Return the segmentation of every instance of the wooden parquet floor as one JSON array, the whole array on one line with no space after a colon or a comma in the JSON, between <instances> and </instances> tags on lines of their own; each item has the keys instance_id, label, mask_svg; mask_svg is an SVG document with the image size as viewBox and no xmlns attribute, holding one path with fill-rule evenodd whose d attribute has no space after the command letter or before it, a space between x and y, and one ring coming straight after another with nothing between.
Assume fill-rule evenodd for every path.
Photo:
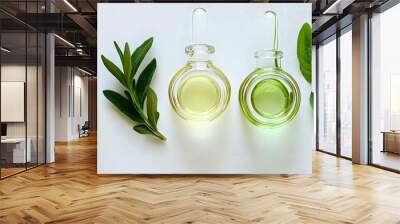
<instances>
[{"instance_id":1,"label":"wooden parquet floor","mask_svg":"<svg viewBox=\"0 0 400 224\"><path fill-rule=\"evenodd\" d=\"M273 176L250 176L246 175L224 176L140 176L124 175L100 176L96 174L96 138L90 137L79 141L57 145L57 163L40 167L7 179L0 181L0 223L161 223L175 224L184 223L210 223L214 224L227 223L364 223L379 224L400 223L400 175L368 166L351 165L351 162L321 153L314 152L313 175Z\"/></svg>"}]
</instances>

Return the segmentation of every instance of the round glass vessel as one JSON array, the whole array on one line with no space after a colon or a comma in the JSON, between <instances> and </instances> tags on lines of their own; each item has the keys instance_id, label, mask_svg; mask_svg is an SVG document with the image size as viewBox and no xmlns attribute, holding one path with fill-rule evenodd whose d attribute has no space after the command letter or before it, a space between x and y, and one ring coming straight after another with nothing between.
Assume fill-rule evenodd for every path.
<instances>
[{"instance_id":1,"label":"round glass vessel","mask_svg":"<svg viewBox=\"0 0 400 224\"><path fill-rule=\"evenodd\" d=\"M268 50L260 50L255 53L257 67L242 83L239 92L239 99L240 105L245 116L249 121L258 126L269 128L275 128L283 126L295 118L300 106L301 96L299 86L292 76L283 70L281 66L281 60L284 54L277 49L277 18L275 13L267 10L266 14L272 14L275 18L274 49Z\"/></svg>"},{"instance_id":2,"label":"round glass vessel","mask_svg":"<svg viewBox=\"0 0 400 224\"><path fill-rule=\"evenodd\" d=\"M212 121L224 112L228 105L231 93L231 89L229 81L222 71L215 66L211 61L209 56L214 53L214 47L210 45L195 43L186 47L185 51L189 58L185 66L176 73L170 82L169 89L169 97L171 105L177 114L185 120L200 121ZM195 26L196 15L202 16L205 11L204 9L195 9L193 13L193 21Z\"/></svg>"}]
</instances>

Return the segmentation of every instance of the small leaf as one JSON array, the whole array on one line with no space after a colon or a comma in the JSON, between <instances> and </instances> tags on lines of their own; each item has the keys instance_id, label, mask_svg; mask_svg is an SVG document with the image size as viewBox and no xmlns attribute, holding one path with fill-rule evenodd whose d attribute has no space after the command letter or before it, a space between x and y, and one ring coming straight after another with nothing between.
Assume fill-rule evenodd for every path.
<instances>
[{"instance_id":1,"label":"small leaf","mask_svg":"<svg viewBox=\"0 0 400 224\"><path fill-rule=\"evenodd\" d=\"M104 90L103 93L106 98L121 112L131 119L132 120L136 122L143 122L143 120L139 114L129 100L122 96L118 93L114 91L110 90Z\"/></svg>"},{"instance_id":2,"label":"small leaf","mask_svg":"<svg viewBox=\"0 0 400 224\"><path fill-rule=\"evenodd\" d=\"M103 63L108 70L122 85L126 87L126 80L123 73L122 72L116 65L104 56L102 54L101 58L103 62Z\"/></svg>"},{"instance_id":3,"label":"small leaf","mask_svg":"<svg viewBox=\"0 0 400 224\"><path fill-rule=\"evenodd\" d=\"M124 56L121 49L120 48L116 41L114 41L114 45L117 51L120 58L121 64L125 63L124 62Z\"/></svg>"},{"instance_id":4,"label":"small leaf","mask_svg":"<svg viewBox=\"0 0 400 224\"><path fill-rule=\"evenodd\" d=\"M160 116L160 113L158 112L157 111L156 122L157 124Z\"/></svg>"},{"instance_id":5,"label":"small leaf","mask_svg":"<svg viewBox=\"0 0 400 224\"><path fill-rule=\"evenodd\" d=\"M153 89L149 88L147 95L147 114L150 124L154 127L156 127L158 117L157 119L157 115L157 96Z\"/></svg>"},{"instance_id":6,"label":"small leaf","mask_svg":"<svg viewBox=\"0 0 400 224\"><path fill-rule=\"evenodd\" d=\"M151 47L153 42L153 36L145 41L137 48L136 48L131 57L132 70L131 73L131 78L133 78L138 70L140 65Z\"/></svg>"},{"instance_id":7,"label":"small leaf","mask_svg":"<svg viewBox=\"0 0 400 224\"><path fill-rule=\"evenodd\" d=\"M313 110L314 108L314 92L311 92L309 97L309 101L312 108Z\"/></svg>"},{"instance_id":8,"label":"small leaf","mask_svg":"<svg viewBox=\"0 0 400 224\"><path fill-rule=\"evenodd\" d=\"M130 91L125 90L124 93L126 97L130 102L132 105L133 105L131 96L129 92Z\"/></svg>"},{"instance_id":9,"label":"small leaf","mask_svg":"<svg viewBox=\"0 0 400 224\"><path fill-rule=\"evenodd\" d=\"M141 106L142 107L143 107L145 98L149 89L149 86L151 82L155 72L157 64L155 57L145 68L138 79L137 84L136 93L138 97L139 102Z\"/></svg>"},{"instance_id":10,"label":"small leaf","mask_svg":"<svg viewBox=\"0 0 400 224\"><path fill-rule=\"evenodd\" d=\"M146 125L140 124L133 127L133 129L137 132L141 134L152 134L151 130L149 130L149 129Z\"/></svg>"},{"instance_id":11,"label":"small leaf","mask_svg":"<svg viewBox=\"0 0 400 224\"><path fill-rule=\"evenodd\" d=\"M131 71L131 68L132 70L130 57L131 55L129 45L128 43L125 43L125 45L123 57L124 57L123 62L123 67L125 76L129 83Z\"/></svg>"},{"instance_id":12,"label":"small leaf","mask_svg":"<svg viewBox=\"0 0 400 224\"><path fill-rule=\"evenodd\" d=\"M308 83L312 83L312 68L311 63L312 57L312 29L309 23L304 23L299 32L297 42L297 56L299 61L301 73Z\"/></svg>"}]
</instances>

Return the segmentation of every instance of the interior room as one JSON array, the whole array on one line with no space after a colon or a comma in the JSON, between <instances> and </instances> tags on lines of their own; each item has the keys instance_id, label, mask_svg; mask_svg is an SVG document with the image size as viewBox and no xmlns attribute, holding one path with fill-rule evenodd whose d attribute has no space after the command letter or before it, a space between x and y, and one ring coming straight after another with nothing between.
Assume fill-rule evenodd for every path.
<instances>
[{"instance_id":1,"label":"interior room","mask_svg":"<svg viewBox=\"0 0 400 224\"><path fill-rule=\"evenodd\" d=\"M393 169L398 170L400 169L399 139L399 135L400 124L399 115L400 107L398 97L400 94L400 75L400 67L395 61L395 52L397 52L399 46L393 43L399 35L397 32L393 32L390 28L394 21L399 19L400 8L398 5L382 13L378 14L374 14L371 20L372 38L372 50L374 53L371 59L373 61L372 66L371 104L372 112L371 110L372 159L372 163L381 166Z\"/></svg>"},{"instance_id":2,"label":"interior room","mask_svg":"<svg viewBox=\"0 0 400 224\"><path fill-rule=\"evenodd\" d=\"M329 223L400 223L400 76L400 66L397 55L400 50L400 4L398 0L222 0L185 1L181 0L0 0L0 117L1 133L0 156L0 223Z\"/></svg>"},{"instance_id":3,"label":"interior room","mask_svg":"<svg viewBox=\"0 0 400 224\"><path fill-rule=\"evenodd\" d=\"M15 30L8 32L2 32L1 37L2 50L1 55L1 130L2 134L1 153L1 176L2 178L16 174L35 167L45 162L45 78L44 70L45 62L45 35L21 24L15 27Z\"/></svg>"}]
</instances>

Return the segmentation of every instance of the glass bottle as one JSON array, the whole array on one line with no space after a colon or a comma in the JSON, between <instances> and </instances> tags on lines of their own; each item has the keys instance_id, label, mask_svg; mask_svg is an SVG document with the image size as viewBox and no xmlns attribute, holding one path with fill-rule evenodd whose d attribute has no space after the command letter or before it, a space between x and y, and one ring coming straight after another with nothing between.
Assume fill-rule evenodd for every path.
<instances>
[{"instance_id":1,"label":"glass bottle","mask_svg":"<svg viewBox=\"0 0 400 224\"><path fill-rule=\"evenodd\" d=\"M230 99L231 89L229 81L223 72L216 67L210 60L210 54L214 54L214 47L205 43L206 29L206 10L202 8L197 8L193 10L192 19L192 44L186 47L185 51L189 58L185 66L176 73L170 82L169 89L169 97L171 105L177 114L185 120L200 121L211 121L223 113L227 107Z\"/></svg>"},{"instance_id":2,"label":"glass bottle","mask_svg":"<svg viewBox=\"0 0 400 224\"><path fill-rule=\"evenodd\" d=\"M274 18L274 29L273 33L274 37L273 47L269 50L260 50L255 52L257 68L249 75L245 79L242 83L239 92L239 100L241 108L246 118L256 126L268 128L275 128L283 126L295 118L298 112L300 106L301 96L300 90L298 84L292 76L282 69L281 64L281 60L283 56L283 52L278 49L278 21L277 14L271 10L264 13L269 19Z\"/></svg>"}]
</instances>

